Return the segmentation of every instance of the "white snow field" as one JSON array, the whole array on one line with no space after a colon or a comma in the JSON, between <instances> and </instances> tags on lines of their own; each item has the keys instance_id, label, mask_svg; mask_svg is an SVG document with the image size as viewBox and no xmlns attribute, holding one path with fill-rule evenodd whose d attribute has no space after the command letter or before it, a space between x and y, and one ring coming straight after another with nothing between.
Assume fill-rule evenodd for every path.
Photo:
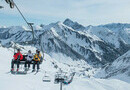
<instances>
[{"instance_id":1,"label":"white snow field","mask_svg":"<svg viewBox=\"0 0 130 90\"><path fill-rule=\"evenodd\" d=\"M120 81L122 80L116 79L103 79L95 78L91 76L90 78L87 77L87 74L89 74L91 75L91 71L89 72L85 72L86 76L82 76L80 72L83 69L82 66L87 68L87 67L91 68L92 67L88 65L84 63L86 62L80 61L73 61L66 57L65 58L63 61L59 59L60 60L55 60L58 59L58 54L57 56L53 54L51 57L47 54L45 54L45 60L47 61L43 61L42 65L40 65L41 71L35 75L33 74L35 73L31 73L31 69L26 75L14 75L10 73L9 74L10 68L10 66L11 60L13 56L13 49L9 48L11 49L4 48L0 46L0 90L60 90L60 85L58 84L54 84L54 76L56 71L57 73L58 69L55 69L53 65L52 66L52 62L55 62L60 68L65 70L66 72L73 68L75 68L76 74L73 80L73 82L68 85L64 85L63 88L63 90L130 90L130 82ZM50 74L51 82L43 82L42 80L45 70L49 76ZM59 57L62 57L63 60L63 58L62 55L59 54ZM20 66L20 70L21 69L25 66ZM64 60L69 60L66 62L66 65ZM36 50L32 48L31 50L35 51ZM67 65L68 64L70 64L70 67ZM92 70L94 71L93 67Z\"/></svg>"}]
</instances>

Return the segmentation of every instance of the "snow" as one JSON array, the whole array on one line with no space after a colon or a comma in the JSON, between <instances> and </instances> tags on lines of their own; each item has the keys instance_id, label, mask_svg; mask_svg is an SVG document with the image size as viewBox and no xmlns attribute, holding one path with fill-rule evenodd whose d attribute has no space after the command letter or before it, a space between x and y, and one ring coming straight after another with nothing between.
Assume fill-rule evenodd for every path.
<instances>
[{"instance_id":1,"label":"snow","mask_svg":"<svg viewBox=\"0 0 130 90\"><path fill-rule=\"evenodd\" d=\"M90 33L86 31L84 32L78 31L79 33L87 36L87 37L91 37L93 40L94 41L102 41L100 38L93 34L90 34Z\"/></svg>"},{"instance_id":2,"label":"snow","mask_svg":"<svg viewBox=\"0 0 130 90\"><path fill-rule=\"evenodd\" d=\"M108 78L117 79L130 83L130 67L129 69L130 65L130 50L123 55L117 58L114 62L109 65L110 64L107 65L103 68L98 69L95 73L97 73L93 76L95 77Z\"/></svg>"},{"instance_id":3,"label":"snow","mask_svg":"<svg viewBox=\"0 0 130 90\"><path fill-rule=\"evenodd\" d=\"M25 27L19 26L10 26L12 27L8 27L10 28L9 33L11 34L15 34L20 31L24 31L25 29Z\"/></svg>"},{"instance_id":4,"label":"snow","mask_svg":"<svg viewBox=\"0 0 130 90\"><path fill-rule=\"evenodd\" d=\"M59 36L53 27L52 26L51 30L56 37L58 37Z\"/></svg>"},{"instance_id":5,"label":"snow","mask_svg":"<svg viewBox=\"0 0 130 90\"><path fill-rule=\"evenodd\" d=\"M130 86L130 82L125 82L125 81L113 78L114 79L101 79L92 77L92 75L89 79L87 76L84 76L80 77L78 73L80 73L79 71L83 70L83 67L87 67L92 68L92 67L88 65L83 61L73 61L68 57L58 53L51 56L47 54L45 54L45 60L44 60L42 65L41 66L41 70L38 74L34 75L34 73L29 73L32 71L29 71L27 75L13 75L9 73L8 73L10 69L10 64L13 53L13 49L11 48L4 48L0 46L0 56L1 60L0 67L0 89L3 90L40 90L59 90L60 88L59 84L54 84L54 78L55 72L59 71L53 67L52 62L56 62L57 66L58 64L60 68L64 70L65 69L69 68L66 64L68 64L75 66L74 68L77 73L76 74L72 83L68 85L64 85L63 88L63 90L129 90ZM51 81L52 82L43 82L42 79L45 73L45 71L50 75ZM24 48L22 51L22 53L24 53L28 51L28 49L31 49L34 53L36 49L36 48L29 46L24 47ZM20 66L20 68L23 68L23 66ZM91 72L86 72L89 73ZM67 63L65 64L63 63Z\"/></svg>"},{"instance_id":6,"label":"snow","mask_svg":"<svg viewBox=\"0 0 130 90\"><path fill-rule=\"evenodd\" d=\"M86 32L86 33L90 33L90 35L95 35L100 38L104 41L108 43L114 44L113 45L117 48L119 48L120 45L119 38L118 34L117 34L110 30L106 28L102 27L92 26L94 27L89 28Z\"/></svg>"},{"instance_id":7,"label":"snow","mask_svg":"<svg viewBox=\"0 0 130 90\"><path fill-rule=\"evenodd\" d=\"M82 78L78 79L80 78L75 78L75 81L71 84L73 85L69 85L66 89L67 90L129 90L130 86L130 84L127 83L119 80L113 79L107 80L103 79L99 79L91 78L90 79Z\"/></svg>"},{"instance_id":8,"label":"snow","mask_svg":"<svg viewBox=\"0 0 130 90\"><path fill-rule=\"evenodd\" d=\"M125 54L118 58L112 63L111 67L114 67L115 69L124 68L130 66L130 62L129 64L130 60L129 57L130 59L130 49L129 51L125 53Z\"/></svg>"},{"instance_id":9,"label":"snow","mask_svg":"<svg viewBox=\"0 0 130 90\"><path fill-rule=\"evenodd\" d=\"M80 24L76 22L71 21L73 20L67 19L62 23L76 30L81 31L85 29L85 27Z\"/></svg>"},{"instance_id":10,"label":"snow","mask_svg":"<svg viewBox=\"0 0 130 90\"><path fill-rule=\"evenodd\" d=\"M8 28L5 26L0 26L0 28Z\"/></svg>"},{"instance_id":11,"label":"snow","mask_svg":"<svg viewBox=\"0 0 130 90\"><path fill-rule=\"evenodd\" d=\"M125 24L121 23L113 23L111 24L101 25L98 27L103 27L108 29L114 32L114 33L122 38L122 40L128 44L130 44L130 39L129 41L130 37L130 32L129 34L130 30L130 24L124 23Z\"/></svg>"},{"instance_id":12,"label":"snow","mask_svg":"<svg viewBox=\"0 0 130 90\"><path fill-rule=\"evenodd\" d=\"M38 25L32 27L34 28L32 29L37 30L43 30L43 28Z\"/></svg>"},{"instance_id":13,"label":"snow","mask_svg":"<svg viewBox=\"0 0 130 90\"><path fill-rule=\"evenodd\" d=\"M50 28L54 36L59 37L57 38L61 38L59 39L65 42L65 43L71 47L76 51L79 51L79 47L77 46L81 46L87 49L87 48L92 50L92 51L97 52L102 54L102 50L99 50L99 48L96 44L92 49L88 47L91 45L89 44L91 43L86 43L85 39L77 38L76 37L76 33L79 33L80 35L84 35L85 37L90 39L91 42L96 41L100 41L104 42L102 40L95 35L92 35L88 33L85 33L81 31L77 31L73 29L72 28L67 26L60 22L56 22L58 23L53 23L49 25L45 26L47 30L48 27L48 31ZM97 55L96 54L97 58L102 59ZM58 43L57 44L59 47ZM50 37L52 37L51 35ZM85 57L87 57L86 55Z\"/></svg>"}]
</instances>

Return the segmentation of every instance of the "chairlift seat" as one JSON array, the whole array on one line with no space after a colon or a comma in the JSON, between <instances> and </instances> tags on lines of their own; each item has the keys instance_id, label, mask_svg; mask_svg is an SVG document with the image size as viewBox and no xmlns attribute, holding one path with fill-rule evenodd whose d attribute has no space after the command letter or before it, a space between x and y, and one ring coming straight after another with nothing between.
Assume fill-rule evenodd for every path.
<instances>
[{"instance_id":1,"label":"chairlift seat","mask_svg":"<svg viewBox=\"0 0 130 90\"><path fill-rule=\"evenodd\" d=\"M27 55L23 55L23 59L21 61L20 59L20 64L25 64L26 60L27 62L26 56L27 58ZM34 60L32 60L30 64L33 64L34 62ZM42 62L43 61L40 61L40 65ZM17 62L13 63L16 64L17 64Z\"/></svg>"}]
</instances>

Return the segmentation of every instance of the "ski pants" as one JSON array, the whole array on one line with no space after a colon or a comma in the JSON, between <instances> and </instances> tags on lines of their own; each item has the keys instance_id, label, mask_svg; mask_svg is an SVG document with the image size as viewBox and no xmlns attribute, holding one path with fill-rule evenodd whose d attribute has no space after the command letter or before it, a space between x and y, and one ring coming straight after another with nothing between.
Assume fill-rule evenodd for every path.
<instances>
[{"instance_id":1,"label":"ski pants","mask_svg":"<svg viewBox=\"0 0 130 90\"><path fill-rule=\"evenodd\" d=\"M30 68L31 61L26 61L25 64L25 69L26 67Z\"/></svg>"},{"instance_id":2,"label":"ski pants","mask_svg":"<svg viewBox=\"0 0 130 90\"><path fill-rule=\"evenodd\" d=\"M33 71L35 69L35 65L37 65L37 69L40 69L39 64L40 66L40 62L38 61L34 61L33 66Z\"/></svg>"},{"instance_id":3,"label":"ski pants","mask_svg":"<svg viewBox=\"0 0 130 90\"><path fill-rule=\"evenodd\" d=\"M12 60L11 64L11 68L14 68L14 64L17 64L17 68L19 68L20 60Z\"/></svg>"}]
</instances>

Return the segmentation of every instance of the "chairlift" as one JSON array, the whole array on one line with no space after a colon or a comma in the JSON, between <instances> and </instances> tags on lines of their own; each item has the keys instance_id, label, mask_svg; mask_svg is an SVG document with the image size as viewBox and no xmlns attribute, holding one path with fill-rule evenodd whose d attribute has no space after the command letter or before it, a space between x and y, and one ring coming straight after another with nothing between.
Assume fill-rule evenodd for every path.
<instances>
[{"instance_id":1,"label":"chairlift","mask_svg":"<svg viewBox=\"0 0 130 90\"><path fill-rule=\"evenodd\" d=\"M64 73L56 73L55 78L54 84L55 82L55 84L59 84L61 82L65 85L67 85L71 83L75 74L75 72L71 73L72 74L67 75L65 71Z\"/></svg>"},{"instance_id":2,"label":"chairlift","mask_svg":"<svg viewBox=\"0 0 130 90\"><path fill-rule=\"evenodd\" d=\"M44 81L42 82L51 82L51 79L49 75L48 76L45 70L45 75L44 75L42 80Z\"/></svg>"}]
</instances>

